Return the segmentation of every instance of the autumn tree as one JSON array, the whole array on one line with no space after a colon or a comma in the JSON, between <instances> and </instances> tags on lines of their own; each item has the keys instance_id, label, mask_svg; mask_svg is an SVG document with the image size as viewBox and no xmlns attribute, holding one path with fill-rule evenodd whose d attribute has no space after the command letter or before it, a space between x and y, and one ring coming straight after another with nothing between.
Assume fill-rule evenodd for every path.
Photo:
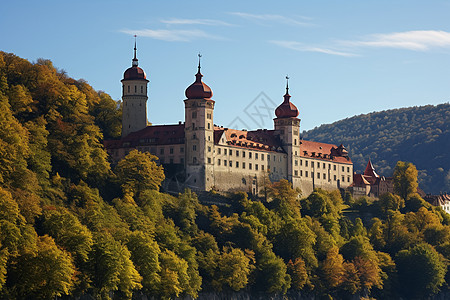
<instances>
[{"instance_id":1,"label":"autumn tree","mask_svg":"<svg viewBox=\"0 0 450 300\"><path fill-rule=\"evenodd\" d=\"M164 175L162 166L158 166L155 161L156 157L147 152L143 153L133 149L127 156L118 163L115 169L115 172L122 187L125 193L130 192L136 194L147 189L159 190L161 183L164 179Z\"/></svg>"},{"instance_id":2,"label":"autumn tree","mask_svg":"<svg viewBox=\"0 0 450 300\"><path fill-rule=\"evenodd\" d=\"M402 199L407 200L412 195L417 192L418 185L417 178L418 173L416 167L412 163L399 161L396 166L394 170L394 176L393 174L394 182L394 189L396 194L399 195Z\"/></svg>"}]
</instances>

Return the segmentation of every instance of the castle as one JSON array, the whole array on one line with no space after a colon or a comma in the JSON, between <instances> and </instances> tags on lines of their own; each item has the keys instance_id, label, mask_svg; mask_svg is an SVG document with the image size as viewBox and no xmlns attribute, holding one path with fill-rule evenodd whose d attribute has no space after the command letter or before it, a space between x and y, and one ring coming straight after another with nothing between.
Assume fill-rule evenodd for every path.
<instances>
[{"instance_id":1,"label":"castle","mask_svg":"<svg viewBox=\"0 0 450 300\"><path fill-rule=\"evenodd\" d=\"M163 165L166 173L166 181L163 186L167 190L182 190L187 187L197 191L244 191L258 195L269 180L273 182L285 179L291 182L294 188L300 188L305 196L315 188L334 189L349 187L353 182L353 165L344 146L307 141L300 138L300 122L298 109L290 100L288 80L283 102L275 109L274 130L260 129L252 131L231 129L215 125L214 120L215 101L212 99L213 93L210 87L202 81L200 57L195 82L185 90L186 99L184 101L185 121L170 125L148 125L146 108L148 80L144 71L138 65L135 43L132 66L124 72L122 83L123 117L122 122L122 139L113 141L105 141L106 148L113 161L118 161L133 149L154 154L159 158L159 163Z\"/></svg>"}]
</instances>

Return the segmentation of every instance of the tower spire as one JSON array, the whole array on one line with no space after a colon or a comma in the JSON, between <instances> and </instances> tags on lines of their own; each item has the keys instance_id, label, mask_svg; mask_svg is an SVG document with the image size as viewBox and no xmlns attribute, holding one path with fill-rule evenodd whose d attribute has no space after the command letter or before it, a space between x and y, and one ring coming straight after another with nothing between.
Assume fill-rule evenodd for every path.
<instances>
[{"instance_id":1,"label":"tower spire","mask_svg":"<svg viewBox=\"0 0 450 300\"><path fill-rule=\"evenodd\" d=\"M134 58L132 60L132 64L133 68L134 66L136 67L138 66L137 51L137 45L136 41L137 35L134 35L135 40L134 47Z\"/></svg>"},{"instance_id":2,"label":"tower spire","mask_svg":"<svg viewBox=\"0 0 450 300\"><path fill-rule=\"evenodd\" d=\"M290 78L287 74L286 76L286 94L284 96L284 103L289 103L291 95L290 97L289 93L289 89L288 82Z\"/></svg>"}]
</instances>

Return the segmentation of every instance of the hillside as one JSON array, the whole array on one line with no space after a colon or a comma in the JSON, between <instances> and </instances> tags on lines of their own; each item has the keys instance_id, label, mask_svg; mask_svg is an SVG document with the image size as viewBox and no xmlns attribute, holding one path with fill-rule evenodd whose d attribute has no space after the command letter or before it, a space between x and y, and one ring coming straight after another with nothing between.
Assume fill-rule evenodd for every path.
<instances>
[{"instance_id":1,"label":"hillside","mask_svg":"<svg viewBox=\"0 0 450 300\"><path fill-rule=\"evenodd\" d=\"M389 110L356 116L339 121L332 124L326 124L303 133L303 139L339 144L343 143L348 149L354 164L355 172L363 172L369 158L371 158L378 173L387 176L391 176L397 161L408 161L415 164L419 172L419 185L425 192L434 194L450 190L450 138L450 104L446 103L435 106L430 105Z\"/></svg>"},{"instance_id":2,"label":"hillside","mask_svg":"<svg viewBox=\"0 0 450 300\"><path fill-rule=\"evenodd\" d=\"M245 192L223 196L213 192L201 194L203 202L189 189L175 196L160 192L165 170L156 164L156 156L134 150L114 166L110 164L101 139L120 136L121 108L108 94L96 91L84 81L72 79L63 71L56 69L50 61L40 59L35 64L0 50L0 175L0 299L77 299L81 297L97 299L141 299L210 298L287 299L351 299L355 298L396 299L426 298L439 292L442 299L449 293L450 276L446 276L450 260L450 214L431 206L415 193L418 173L412 164L399 164L395 170L396 195L386 194L377 201L367 198L354 199L347 193L343 199L339 191L317 190L302 200L286 179L267 186L268 203L258 199L249 199ZM217 205L207 205L213 199Z\"/></svg>"}]
</instances>

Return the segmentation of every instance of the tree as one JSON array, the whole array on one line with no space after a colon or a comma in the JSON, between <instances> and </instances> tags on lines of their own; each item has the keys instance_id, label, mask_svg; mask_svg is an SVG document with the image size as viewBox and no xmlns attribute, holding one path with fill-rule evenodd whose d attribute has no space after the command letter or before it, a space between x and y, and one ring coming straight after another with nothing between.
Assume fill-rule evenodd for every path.
<instances>
[{"instance_id":1,"label":"tree","mask_svg":"<svg viewBox=\"0 0 450 300\"><path fill-rule=\"evenodd\" d=\"M431 245L424 243L415 246L409 250L402 250L396 255L395 260L397 266L400 285L400 287L404 295L409 298L425 298L431 294L437 293L445 281L446 268L445 264L441 260L437 252Z\"/></svg>"},{"instance_id":2,"label":"tree","mask_svg":"<svg viewBox=\"0 0 450 300\"><path fill-rule=\"evenodd\" d=\"M38 299L50 299L56 296L69 295L74 284L75 267L69 254L58 248L54 241L51 237L45 235L37 238L36 245L36 251L27 251L20 256L14 269L15 276L18 280L14 284L19 298L28 297Z\"/></svg>"},{"instance_id":3,"label":"tree","mask_svg":"<svg viewBox=\"0 0 450 300\"><path fill-rule=\"evenodd\" d=\"M418 173L416 167L412 163L399 161L394 169L394 173L393 177L394 181L394 187L395 193L405 200L408 200L410 196L417 192L418 185L417 178Z\"/></svg>"},{"instance_id":4,"label":"tree","mask_svg":"<svg viewBox=\"0 0 450 300\"><path fill-rule=\"evenodd\" d=\"M159 261L159 256L161 251L157 243L151 238L144 233L139 231L132 232L128 238L127 246L131 253L131 259L136 266L136 268L141 276L143 277L142 284L145 291L152 293L156 292L161 282L159 272L160 274L161 269Z\"/></svg>"},{"instance_id":5,"label":"tree","mask_svg":"<svg viewBox=\"0 0 450 300\"><path fill-rule=\"evenodd\" d=\"M119 181L125 193L127 192L131 192L136 194L147 189L158 190L161 184L164 179L164 175L162 166L158 166L155 161L157 157L147 152L143 153L133 149L128 155L117 164L115 171Z\"/></svg>"},{"instance_id":6,"label":"tree","mask_svg":"<svg viewBox=\"0 0 450 300\"><path fill-rule=\"evenodd\" d=\"M292 184L288 181L283 179L278 182L273 183L269 188L269 196L274 203L277 212L282 216L290 216L294 218L300 218L300 208L301 210L300 202L298 198L300 191L292 188Z\"/></svg>"},{"instance_id":7,"label":"tree","mask_svg":"<svg viewBox=\"0 0 450 300\"><path fill-rule=\"evenodd\" d=\"M343 282L344 278L345 269L343 264L344 262L343 258L341 254L339 254L339 249L336 247L331 247L328 252L326 258L323 262L321 268L321 273L324 280L326 282L325 285L328 289L333 289L337 287Z\"/></svg>"},{"instance_id":8,"label":"tree","mask_svg":"<svg viewBox=\"0 0 450 300\"><path fill-rule=\"evenodd\" d=\"M308 274L305 263L301 258L296 258L294 262L290 259L287 265L287 271L291 278L291 287L297 290L302 290L307 283L309 282Z\"/></svg>"}]
</instances>

